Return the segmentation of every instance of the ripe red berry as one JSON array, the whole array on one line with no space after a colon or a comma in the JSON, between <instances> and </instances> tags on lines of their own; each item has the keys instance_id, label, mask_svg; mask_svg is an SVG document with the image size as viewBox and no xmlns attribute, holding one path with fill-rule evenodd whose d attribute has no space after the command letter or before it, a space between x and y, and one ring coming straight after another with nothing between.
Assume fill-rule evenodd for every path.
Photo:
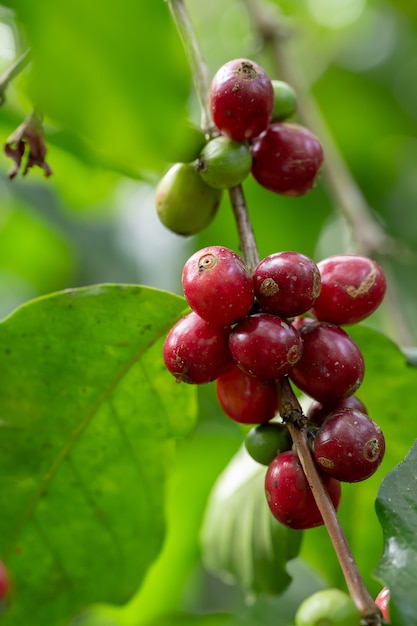
<instances>
[{"instance_id":1,"label":"ripe red berry","mask_svg":"<svg viewBox=\"0 0 417 626\"><path fill-rule=\"evenodd\" d=\"M344 408L353 408L367 414L367 409L360 399L356 395L352 395L334 404L323 404L317 401L313 400L306 412L307 419L312 423L320 426L324 421L328 415L334 411Z\"/></svg>"},{"instance_id":2,"label":"ripe red berry","mask_svg":"<svg viewBox=\"0 0 417 626\"><path fill-rule=\"evenodd\" d=\"M319 141L311 131L297 124L285 122L277 122L272 124L252 142L252 154L253 158L252 173L257 182L268 190L287 196L297 196L305 194L313 188L323 161L323 150Z\"/></svg>"},{"instance_id":3,"label":"ripe red berry","mask_svg":"<svg viewBox=\"0 0 417 626\"><path fill-rule=\"evenodd\" d=\"M229 329L220 328L212 325L201 318L196 313L192 312L178 321L172 328L166 337L163 348L163 356L166 367L174 375L178 382L201 384L213 381L233 365L228 346Z\"/></svg>"},{"instance_id":4,"label":"ripe red berry","mask_svg":"<svg viewBox=\"0 0 417 626\"><path fill-rule=\"evenodd\" d=\"M368 415L352 408L342 408L331 413L323 423L315 437L313 445L314 458L321 469L331 476L343 482L358 482L369 478L378 468L383 459L385 448L385 441L381 429Z\"/></svg>"},{"instance_id":5,"label":"ripe red berry","mask_svg":"<svg viewBox=\"0 0 417 626\"><path fill-rule=\"evenodd\" d=\"M274 417L278 408L278 394L276 384L271 381L265 381L247 374L235 365L234 367L220 376L216 381L216 391L220 406L227 415L236 422L250 424L260 424L268 421Z\"/></svg>"},{"instance_id":6,"label":"ripe red berry","mask_svg":"<svg viewBox=\"0 0 417 626\"><path fill-rule=\"evenodd\" d=\"M289 375L297 387L302 391L324 404L332 404L354 394L362 382L364 374L364 360L359 348L352 338L342 329L332 324L324 322L313 322L300 328L299 332L303 343L303 353L301 358L291 371Z\"/></svg>"},{"instance_id":7,"label":"ripe red berry","mask_svg":"<svg viewBox=\"0 0 417 626\"><path fill-rule=\"evenodd\" d=\"M3 561L0 561L0 603L7 599L10 592L10 586L11 586L9 574L5 565Z\"/></svg>"},{"instance_id":8,"label":"ripe red berry","mask_svg":"<svg viewBox=\"0 0 417 626\"><path fill-rule=\"evenodd\" d=\"M323 520L300 462L297 454L293 449L279 454L268 467L265 479L265 487L267 502L272 513L279 522L291 528L300 530L315 527L323 524ZM338 481L327 475L323 474L322 478L323 483L329 494L335 508L337 509L340 501L341 493L341 487Z\"/></svg>"},{"instance_id":9,"label":"ripe red berry","mask_svg":"<svg viewBox=\"0 0 417 626\"><path fill-rule=\"evenodd\" d=\"M243 260L232 250L218 246L209 246L198 251L190 257L183 268L182 283L185 297L191 308L204 319L219 326L229 325L243 318L248 314L254 303L254 290L252 278Z\"/></svg>"},{"instance_id":10,"label":"ripe red berry","mask_svg":"<svg viewBox=\"0 0 417 626\"><path fill-rule=\"evenodd\" d=\"M210 107L213 120L218 129L235 141L244 141L258 136L268 125L271 119L274 103L274 93L271 81L263 69L253 61L246 59L234 59L223 65L217 72L212 81L210 93Z\"/></svg>"},{"instance_id":11,"label":"ripe red berry","mask_svg":"<svg viewBox=\"0 0 417 626\"><path fill-rule=\"evenodd\" d=\"M297 252L280 252L268 256L261 261L254 270L253 277L256 298L262 310L283 317L293 317L306 312L311 308L320 292L321 286L321 280L318 268L314 261L305 255Z\"/></svg>"},{"instance_id":12,"label":"ripe red berry","mask_svg":"<svg viewBox=\"0 0 417 626\"><path fill-rule=\"evenodd\" d=\"M358 322L369 316L382 302L386 289L386 280L382 270L375 261L362 256L346 254L330 257L318 263L322 282L321 292L315 303L312 311L317 319L331 322L338 325L350 324Z\"/></svg>"},{"instance_id":13,"label":"ripe red berry","mask_svg":"<svg viewBox=\"0 0 417 626\"><path fill-rule=\"evenodd\" d=\"M384 586L378 594L374 602L381 612L382 618L390 624L389 604L390 598L390 592L388 588Z\"/></svg>"},{"instance_id":14,"label":"ripe red berry","mask_svg":"<svg viewBox=\"0 0 417 626\"><path fill-rule=\"evenodd\" d=\"M300 359L302 351L302 342L298 331L294 328L284 319L265 313L258 313L249 316L237 324L230 334L229 341L230 352L235 363L248 374L264 379L277 379L285 376Z\"/></svg>"}]
</instances>

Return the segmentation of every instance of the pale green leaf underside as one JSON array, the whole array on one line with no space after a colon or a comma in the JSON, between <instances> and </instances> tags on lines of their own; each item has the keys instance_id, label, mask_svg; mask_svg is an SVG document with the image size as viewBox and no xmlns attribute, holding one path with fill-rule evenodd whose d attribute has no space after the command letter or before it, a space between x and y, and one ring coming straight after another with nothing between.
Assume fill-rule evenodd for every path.
<instances>
[{"instance_id":1,"label":"pale green leaf underside","mask_svg":"<svg viewBox=\"0 0 417 626\"><path fill-rule=\"evenodd\" d=\"M264 485L266 468L254 462L243 447L231 461L216 483L210 497L203 524L202 537L203 557L207 568L228 582L237 582L247 590L272 594L281 594L292 580L286 570L287 561L296 557L299 551L303 533L286 528L277 522L270 512L265 498Z\"/></svg>"},{"instance_id":2,"label":"pale green leaf underside","mask_svg":"<svg viewBox=\"0 0 417 626\"><path fill-rule=\"evenodd\" d=\"M163 512L165 475L172 455L173 439L187 435L194 425L196 403L193 386L178 385L165 369L162 358L162 342L168 330L186 309L182 298L158 290L137 286L102 285L59 293L28 303L0 324L0 552L11 570L14 582L13 599L3 619L5 625L53 626L86 604L95 602L122 603L135 592L147 568L159 551L164 533Z\"/></svg>"}]
</instances>

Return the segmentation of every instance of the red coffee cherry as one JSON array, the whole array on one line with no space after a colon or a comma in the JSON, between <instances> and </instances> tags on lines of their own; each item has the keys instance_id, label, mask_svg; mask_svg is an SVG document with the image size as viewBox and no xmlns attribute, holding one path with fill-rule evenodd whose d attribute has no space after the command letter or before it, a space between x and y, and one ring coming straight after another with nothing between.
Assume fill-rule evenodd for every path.
<instances>
[{"instance_id":1,"label":"red coffee cherry","mask_svg":"<svg viewBox=\"0 0 417 626\"><path fill-rule=\"evenodd\" d=\"M318 263L318 267L321 275L322 287L321 292L314 305L312 312L317 319L330 322L339 325L352 324L360 321L372 314L382 302L386 289L386 280L382 270L376 262L366 257L355 255L346 254L330 257Z\"/></svg>"},{"instance_id":2,"label":"red coffee cherry","mask_svg":"<svg viewBox=\"0 0 417 626\"><path fill-rule=\"evenodd\" d=\"M236 325L229 336L229 346L232 357L235 362L242 370L251 375L263 379L277 379L286 375L300 359L302 352L302 343L299 333L284 319L265 313L257 313L247 317Z\"/></svg>"},{"instance_id":3,"label":"red coffee cherry","mask_svg":"<svg viewBox=\"0 0 417 626\"><path fill-rule=\"evenodd\" d=\"M210 94L210 107L213 120L218 129L235 141L244 141L256 137L267 127L271 119L274 103L274 93L271 81L263 69L256 62L246 59L234 59L223 65L217 72L212 80Z\"/></svg>"},{"instance_id":4,"label":"red coffee cherry","mask_svg":"<svg viewBox=\"0 0 417 626\"><path fill-rule=\"evenodd\" d=\"M314 438L313 449L315 461L323 471L342 482L357 482L367 479L377 470L383 459L385 451L385 441L381 429L368 415L352 408L342 408L331 413L325 420Z\"/></svg>"},{"instance_id":5,"label":"red coffee cherry","mask_svg":"<svg viewBox=\"0 0 417 626\"><path fill-rule=\"evenodd\" d=\"M289 376L298 388L313 398L324 404L330 404L335 403L355 393L363 379L365 366L363 357L359 348L352 338L342 329L335 325L324 322L314 322L301 327L298 331L302 339L303 345L303 353L301 358L290 371Z\"/></svg>"},{"instance_id":6,"label":"red coffee cherry","mask_svg":"<svg viewBox=\"0 0 417 626\"><path fill-rule=\"evenodd\" d=\"M268 421L274 417L277 412L278 406L278 396L277 387L275 383L271 381L265 381L249 375L236 366L219 377L216 381L216 392L219 403L224 412L233 420L240 423L251 424L260 424Z\"/></svg>"},{"instance_id":7,"label":"red coffee cherry","mask_svg":"<svg viewBox=\"0 0 417 626\"><path fill-rule=\"evenodd\" d=\"M285 318L299 315L306 312L311 308L320 292L321 286L321 280L318 268L314 261L301 253L288 251L272 254L260 261L253 273L253 278L256 298L262 310Z\"/></svg>"},{"instance_id":8,"label":"red coffee cherry","mask_svg":"<svg viewBox=\"0 0 417 626\"><path fill-rule=\"evenodd\" d=\"M0 561L0 614L1 612L1 606L3 602L7 599L10 593L11 583L8 571L3 561Z\"/></svg>"},{"instance_id":9,"label":"red coffee cherry","mask_svg":"<svg viewBox=\"0 0 417 626\"><path fill-rule=\"evenodd\" d=\"M381 612L382 618L390 624L389 604L390 598L390 592L388 588L384 586L378 594L374 602Z\"/></svg>"},{"instance_id":10,"label":"red coffee cherry","mask_svg":"<svg viewBox=\"0 0 417 626\"><path fill-rule=\"evenodd\" d=\"M183 268L182 283L185 297L191 308L204 319L219 326L230 325L243 318L248 314L254 303L254 290L252 278L243 260L232 250L218 246L209 246L198 251L190 257Z\"/></svg>"},{"instance_id":11,"label":"red coffee cherry","mask_svg":"<svg viewBox=\"0 0 417 626\"><path fill-rule=\"evenodd\" d=\"M367 409L360 399L357 396L353 395L338 402L331 404L323 404L317 401L313 400L306 412L307 419L312 423L320 426L329 415L334 411L345 408L351 408L359 410L363 413L367 414Z\"/></svg>"},{"instance_id":12,"label":"red coffee cherry","mask_svg":"<svg viewBox=\"0 0 417 626\"><path fill-rule=\"evenodd\" d=\"M178 382L201 384L211 382L234 365L228 348L228 341L229 329L219 328L200 318L194 311L178 321L172 328L166 337L163 348L163 356L166 367L174 375Z\"/></svg>"},{"instance_id":13,"label":"red coffee cherry","mask_svg":"<svg viewBox=\"0 0 417 626\"><path fill-rule=\"evenodd\" d=\"M293 449L279 454L268 467L265 479L265 489L268 505L275 518L281 523L293 529L306 529L315 527L323 524L323 520L300 462L297 454ZM338 508L341 496L341 487L338 481L327 475L323 474L323 483L329 494L335 508Z\"/></svg>"},{"instance_id":14,"label":"red coffee cherry","mask_svg":"<svg viewBox=\"0 0 417 626\"><path fill-rule=\"evenodd\" d=\"M257 182L267 189L276 193L288 196L300 196L311 190L315 184L323 159L323 151L320 143L313 133L304 127L293 123L285 122L277 122L272 124L252 142L252 154L253 158L252 173Z\"/></svg>"}]
</instances>

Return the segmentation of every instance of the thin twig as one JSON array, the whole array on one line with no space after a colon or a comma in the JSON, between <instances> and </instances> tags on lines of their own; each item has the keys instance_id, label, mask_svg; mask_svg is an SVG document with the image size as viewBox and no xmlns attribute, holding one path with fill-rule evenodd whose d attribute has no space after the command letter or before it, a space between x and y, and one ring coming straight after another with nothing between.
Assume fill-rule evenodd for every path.
<instances>
[{"instance_id":1,"label":"thin twig","mask_svg":"<svg viewBox=\"0 0 417 626\"><path fill-rule=\"evenodd\" d=\"M238 232L239 240L242 254L251 274L259 262L259 255L254 234L245 199L242 186L238 185L228 190L229 194Z\"/></svg>"},{"instance_id":2,"label":"thin twig","mask_svg":"<svg viewBox=\"0 0 417 626\"><path fill-rule=\"evenodd\" d=\"M191 71L196 92L199 102L201 110L201 126L204 132L209 133L211 129L212 125L209 103L210 80L208 70L197 41L196 36L183 0L168 0L168 4L175 23L183 44Z\"/></svg>"},{"instance_id":3,"label":"thin twig","mask_svg":"<svg viewBox=\"0 0 417 626\"><path fill-rule=\"evenodd\" d=\"M5 99L5 94L10 83L26 66L30 61L30 50L28 50L23 54L10 65L3 73L0 77L0 106L4 103Z\"/></svg>"},{"instance_id":4,"label":"thin twig","mask_svg":"<svg viewBox=\"0 0 417 626\"><path fill-rule=\"evenodd\" d=\"M337 556L351 597L362 616L368 626L376 626L381 624L379 612L363 581L341 526L331 498L324 486L311 453L304 426L305 422L302 418L302 409L292 390L288 378L283 378L278 381L280 400L280 412L291 434L297 453L318 507Z\"/></svg>"}]
</instances>

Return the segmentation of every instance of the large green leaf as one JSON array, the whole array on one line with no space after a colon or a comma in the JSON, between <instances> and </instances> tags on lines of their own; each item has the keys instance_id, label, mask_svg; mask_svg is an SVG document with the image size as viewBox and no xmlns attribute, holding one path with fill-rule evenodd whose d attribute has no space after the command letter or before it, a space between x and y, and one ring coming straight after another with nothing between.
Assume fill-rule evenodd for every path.
<instances>
[{"instance_id":1,"label":"large green leaf","mask_svg":"<svg viewBox=\"0 0 417 626\"><path fill-rule=\"evenodd\" d=\"M391 595L390 614L393 624L400 626L417 626L417 611L415 597L417 575L417 441L413 446L403 462L386 475L381 485L376 503L376 510L382 526L384 535L384 553L375 574L381 579L390 590Z\"/></svg>"},{"instance_id":2,"label":"large green leaf","mask_svg":"<svg viewBox=\"0 0 417 626\"><path fill-rule=\"evenodd\" d=\"M303 533L289 529L279 524L271 514L266 501L264 489L265 467L253 462L243 447L232 460L215 485L210 498L204 520L202 532L203 557L207 568L230 582L237 582L247 590L272 594L282 593L288 586L291 580L286 568L287 561L297 556L300 546Z\"/></svg>"},{"instance_id":3,"label":"large green leaf","mask_svg":"<svg viewBox=\"0 0 417 626\"><path fill-rule=\"evenodd\" d=\"M169 160L180 160L195 137L186 120L190 81L190 74L180 40L173 25L167 3L161 0L152 2L138 2L134 0L121 0L116 4L111 0L92 0L87 3L64 0L60 2L16 0L11 3L23 27L32 51L33 65L30 75L29 93L33 103L67 135L59 137L69 149L77 149L81 158L95 154L97 163L135 173L140 168L162 167ZM77 144L77 138L81 138L85 145Z\"/></svg>"},{"instance_id":4,"label":"large green leaf","mask_svg":"<svg viewBox=\"0 0 417 626\"><path fill-rule=\"evenodd\" d=\"M165 476L172 460L173 440L188 435L195 421L195 389L191 386L177 385L165 369L161 354L162 341L169 328L185 309L184 299L161 291L139 286L102 285L63 292L34 301L20 308L0 325L0 406L1 410L0 453L0 553L10 569L15 585L11 604L3 619L6 625L53 626L89 602L123 603L134 593L151 563L160 551L164 533L164 494Z\"/></svg>"}]
</instances>

